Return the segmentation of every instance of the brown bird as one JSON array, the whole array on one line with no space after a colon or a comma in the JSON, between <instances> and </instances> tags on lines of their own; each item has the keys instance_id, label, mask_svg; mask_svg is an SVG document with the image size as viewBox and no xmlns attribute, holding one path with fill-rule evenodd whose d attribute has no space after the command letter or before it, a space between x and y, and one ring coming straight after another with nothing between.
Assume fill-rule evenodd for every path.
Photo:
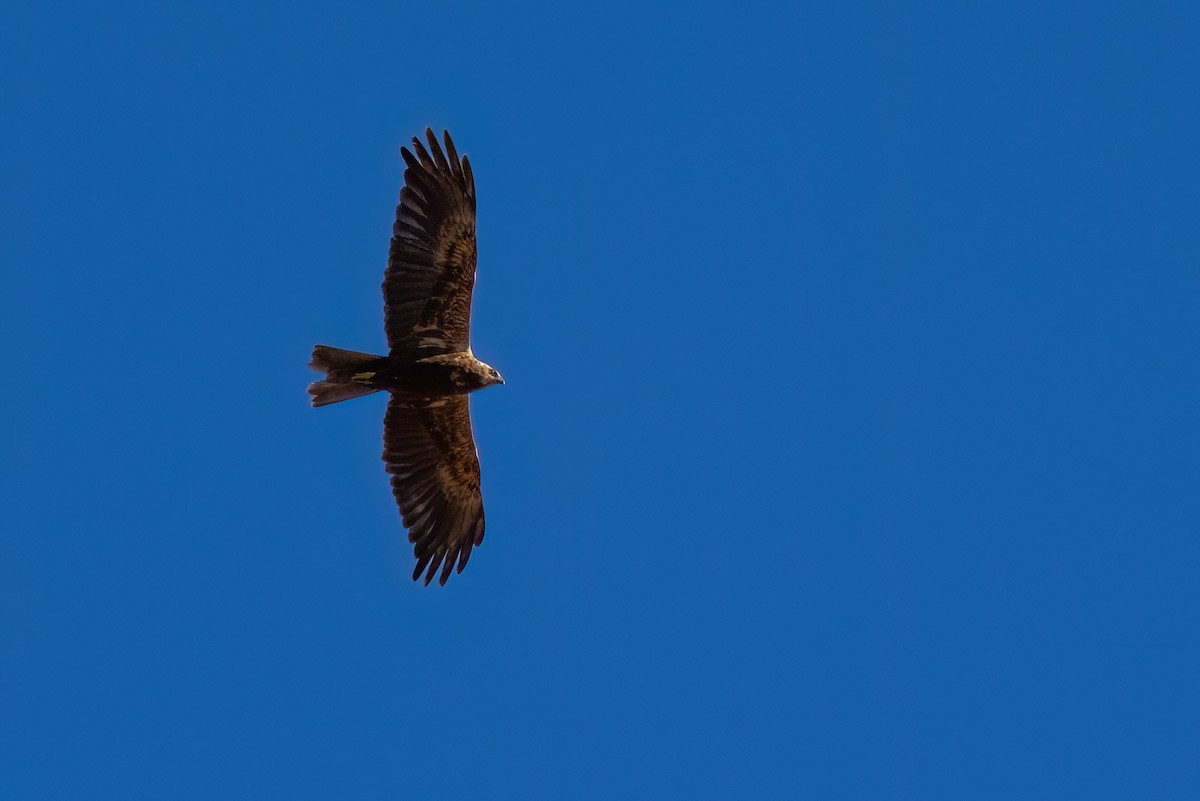
<instances>
[{"instance_id":1,"label":"brown bird","mask_svg":"<svg viewBox=\"0 0 1200 801\"><path fill-rule=\"evenodd\" d=\"M400 148L406 165L384 279L384 325L390 351L385 357L316 345L310 367L327 375L309 386L313 406L322 406L384 390L391 393L385 419L383 458L417 561L412 578L428 585L441 568L439 583L444 585L455 566L460 573L485 534L478 456L471 429L467 393L504 382L496 370L473 356L469 341L470 309L476 270L476 197L472 171L467 157L459 159L449 133L444 131L445 152L427 127L428 150L416 136L412 141L414 152Z\"/></svg>"}]
</instances>

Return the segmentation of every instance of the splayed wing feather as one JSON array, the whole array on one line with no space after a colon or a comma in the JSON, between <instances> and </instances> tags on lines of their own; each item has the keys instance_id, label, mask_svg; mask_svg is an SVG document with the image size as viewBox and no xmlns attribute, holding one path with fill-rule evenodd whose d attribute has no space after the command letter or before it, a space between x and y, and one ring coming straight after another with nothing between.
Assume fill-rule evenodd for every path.
<instances>
[{"instance_id":1,"label":"splayed wing feather","mask_svg":"<svg viewBox=\"0 0 1200 801\"><path fill-rule=\"evenodd\" d=\"M429 148L414 136L412 150L401 148L407 168L395 220L383 290L385 305L385 328L392 355L420 358L469 348L470 308L476 269L475 211L476 203L473 175L465 157L460 159L448 133L444 133L445 153L431 130L425 130Z\"/></svg>"},{"instance_id":2,"label":"splayed wing feather","mask_svg":"<svg viewBox=\"0 0 1200 801\"><path fill-rule=\"evenodd\" d=\"M439 407L416 404L392 396L385 418L385 444L383 457L391 477L392 488L417 559L414 581L425 575L425 584L430 583L440 567L439 583L444 585L455 566L460 573L473 547L481 543L485 531L478 459L470 425L469 408L466 396L455 396Z\"/></svg>"}]
</instances>

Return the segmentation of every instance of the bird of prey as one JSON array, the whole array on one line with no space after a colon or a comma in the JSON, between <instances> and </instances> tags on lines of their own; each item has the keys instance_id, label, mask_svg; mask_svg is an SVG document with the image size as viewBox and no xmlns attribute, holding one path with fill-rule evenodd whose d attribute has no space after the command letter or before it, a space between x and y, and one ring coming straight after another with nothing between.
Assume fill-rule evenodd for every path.
<instances>
[{"instance_id":1,"label":"bird of prey","mask_svg":"<svg viewBox=\"0 0 1200 801\"><path fill-rule=\"evenodd\" d=\"M456 564L460 573L485 533L478 456L471 429L467 393L504 382L498 371L473 356L469 339L470 309L476 270L476 198L473 174L467 157L459 158L448 132L444 132L445 152L431 129L425 129L428 149L414 136L411 150L400 148L406 165L383 284L385 329L389 350L387 357L316 345L309 366L327 375L309 386L313 406L322 406L384 390L391 393L384 422L384 462L417 560L412 579L429 584L440 569L439 584L445 584Z\"/></svg>"}]
</instances>

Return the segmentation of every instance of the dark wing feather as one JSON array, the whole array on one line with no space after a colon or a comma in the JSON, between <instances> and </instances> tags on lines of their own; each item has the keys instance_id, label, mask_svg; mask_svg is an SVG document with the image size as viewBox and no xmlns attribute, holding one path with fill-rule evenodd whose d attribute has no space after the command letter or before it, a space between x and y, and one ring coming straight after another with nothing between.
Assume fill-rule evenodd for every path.
<instances>
[{"instance_id":1,"label":"dark wing feather","mask_svg":"<svg viewBox=\"0 0 1200 801\"><path fill-rule=\"evenodd\" d=\"M383 286L385 305L385 330L392 355L416 358L468 349L470 309L476 266L475 212L476 204L473 176L466 156L460 160L447 131L444 135L448 160L431 129L427 129L428 149L414 136L412 153L406 148L400 149L406 163L405 186L401 191Z\"/></svg>"},{"instance_id":2,"label":"dark wing feather","mask_svg":"<svg viewBox=\"0 0 1200 801\"><path fill-rule=\"evenodd\" d=\"M465 567L473 547L481 543L484 535L484 515L480 485L480 468L471 429L467 396L461 395L431 402L410 402L395 396L391 397L385 419L385 444L383 457L391 477L392 488L417 559L413 579L418 580L424 571L427 586L441 567L439 583L444 585L456 564L459 573Z\"/></svg>"}]
</instances>

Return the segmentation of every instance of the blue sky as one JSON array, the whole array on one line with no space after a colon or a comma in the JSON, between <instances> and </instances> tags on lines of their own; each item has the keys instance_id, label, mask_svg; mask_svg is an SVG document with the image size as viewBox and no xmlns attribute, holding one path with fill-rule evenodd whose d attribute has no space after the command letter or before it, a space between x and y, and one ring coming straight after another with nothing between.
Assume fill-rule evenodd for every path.
<instances>
[{"instance_id":1,"label":"blue sky","mask_svg":"<svg viewBox=\"0 0 1200 801\"><path fill-rule=\"evenodd\" d=\"M429 4L131 4L7 4L0 27L0 158L5 523L0 545L0 795L7 799L519 798L524 799L1194 799L1200 791L1200 542L1200 338L1199 14L1186 3ZM449 128L476 168L480 251L473 347L508 383L473 397L489 530L467 571L439 590L410 582L411 559L380 461L383 397L308 409L306 363L312 343L382 349L380 281L402 168L397 148L427 125Z\"/></svg>"}]
</instances>

